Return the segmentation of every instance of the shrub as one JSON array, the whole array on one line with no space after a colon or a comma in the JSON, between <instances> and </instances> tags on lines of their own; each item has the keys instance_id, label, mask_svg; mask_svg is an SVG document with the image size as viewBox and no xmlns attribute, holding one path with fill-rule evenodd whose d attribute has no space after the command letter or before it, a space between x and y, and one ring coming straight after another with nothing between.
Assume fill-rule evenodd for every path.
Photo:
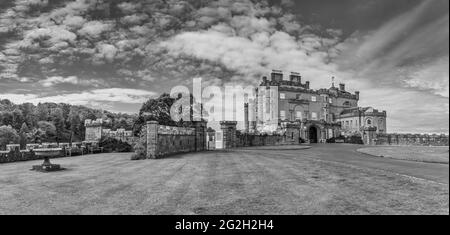
<instances>
[{"instance_id":1,"label":"shrub","mask_svg":"<svg viewBox=\"0 0 450 235\"><path fill-rule=\"evenodd\" d=\"M346 138L345 143L356 144L363 145L364 143L361 136L357 135L352 135L354 136L350 136Z\"/></svg>"},{"instance_id":2,"label":"shrub","mask_svg":"<svg viewBox=\"0 0 450 235\"><path fill-rule=\"evenodd\" d=\"M103 147L103 151L106 152L116 152L121 153L128 152L132 152L132 146L129 144L113 138L108 137L101 140L101 141L99 144L100 147Z\"/></svg>"},{"instance_id":3,"label":"shrub","mask_svg":"<svg viewBox=\"0 0 450 235\"><path fill-rule=\"evenodd\" d=\"M142 160L146 159L146 148L142 142L140 141L136 143L134 147L135 151L136 152L132 155L131 160Z\"/></svg>"}]
</instances>

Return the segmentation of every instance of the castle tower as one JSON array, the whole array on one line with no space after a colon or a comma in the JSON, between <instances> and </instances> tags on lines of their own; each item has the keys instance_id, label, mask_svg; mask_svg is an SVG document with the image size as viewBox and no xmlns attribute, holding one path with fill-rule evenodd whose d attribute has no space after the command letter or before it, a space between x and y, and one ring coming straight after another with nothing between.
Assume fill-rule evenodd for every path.
<instances>
[{"instance_id":1,"label":"castle tower","mask_svg":"<svg viewBox=\"0 0 450 235\"><path fill-rule=\"evenodd\" d=\"M97 142L101 140L102 136L102 132L103 120L101 119L94 120L86 119L85 122L85 129L86 127L85 136L85 141L90 142Z\"/></svg>"}]
</instances>

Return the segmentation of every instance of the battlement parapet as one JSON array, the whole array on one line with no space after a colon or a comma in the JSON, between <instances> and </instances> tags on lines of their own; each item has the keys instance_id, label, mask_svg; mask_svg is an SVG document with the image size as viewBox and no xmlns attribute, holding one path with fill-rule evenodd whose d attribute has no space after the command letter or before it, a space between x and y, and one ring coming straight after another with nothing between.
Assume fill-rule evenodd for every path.
<instances>
[{"instance_id":1,"label":"battlement parapet","mask_svg":"<svg viewBox=\"0 0 450 235\"><path fill-rule=\"evenodd\" d=\"M102 126L104 122L103 121L102 119L90 120L92 119L86 119L85 122L85 127L95 127Z\"/></svg>"}]
</instances>

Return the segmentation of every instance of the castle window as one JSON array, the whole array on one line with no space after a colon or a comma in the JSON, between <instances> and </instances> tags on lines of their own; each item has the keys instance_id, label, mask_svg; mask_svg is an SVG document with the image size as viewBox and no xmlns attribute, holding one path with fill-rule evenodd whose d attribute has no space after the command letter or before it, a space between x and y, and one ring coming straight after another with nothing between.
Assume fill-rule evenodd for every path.
<instances>
[{"instance_id":1,"label":"castle window","mask_svg":"<svg viewBox=\"0 0 450 235\"><path fill-rule=\"evenodd\" d=\"M311 115L312 120L318 120L318 116L317 112L312 112Z\"/></svg>"},{"instance_id":2,"label":"castle window","mask_svg":"<svg viewBox=\"0 0 450 235\"><path fill-rule=\"evenodd\" d=\"M367 120L367 125L370 126L372 125L372 120L370 119Z\"/></svg>"},{"instance_id":3,"label":"castle window","mask_svg":"<svg viewBox=\"0 0 450 235\"><path fill-rule=\"evenodd\" d=\"M284 99L282 100L286 99L286 97L285 93L280 93L280 99Z\"/></svg>"},{"instance_id":4,"label":"castle window","mask_svg":"<svg viewBox=\"0 0 450 235\"><path fill-rule=\"evenodd\" d=\"M282 120L286 120L286 111L280 111L280 119Z\"/></svg>"},{"instance_id":5,"label":"castle window","mask_svg":"<svg viewBox=\"0 0 450 235\"><path fill-rule=\"evenodd\" d=\"M301 111L297 111L296 114L296 118L297 120L301 120L302 118L302 112Z\"/></svg>"},{"instance_id":6,"label":"castle window","mask_svg":"<svg viewBox=\"0 0 450 235\"><path fill-rule=\"evenodd\" d=\"M316 96L312 96L311 98L312 102L317 102L317 97Z\"/></svg>"},{"instance_id":7,"label":"castle window","mask_svg":"<svg viewBox=\"0 0 450 235\"><path fill-rule=\"evenodd\" d=\"M333 104L333 102L332 98L328 98L330 99L328 100L330 104Z\"/></svg>"}]
</instances>

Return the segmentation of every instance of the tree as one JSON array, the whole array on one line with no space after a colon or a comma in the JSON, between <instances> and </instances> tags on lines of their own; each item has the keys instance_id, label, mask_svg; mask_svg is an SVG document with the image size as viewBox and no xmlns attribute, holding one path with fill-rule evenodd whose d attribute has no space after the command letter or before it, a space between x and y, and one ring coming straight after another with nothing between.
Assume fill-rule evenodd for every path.
<instances>
[{"instance_id":1,"label":"tree","mask_svg":"<svg viewBox=\"0 0 450 235\"><path fill-rule=\"evenodd\" d=\"M19 136L16 131L12 127L8 126L1 126L0 129L0 148L4 149L8 144L14 143L14 144L19 142Z\"/></svg>"},{"instance_id":2,"label":"tree","mask_svg":"<svg viewBox=\"0 0 450 235\"><path fill-rule=\"evenodd\" d=\"M55 137L57 142L66 140L67 138L65 135L66 131L65 126L65 120L63 114L63 112L61 108L55 108L51 109L49 120L53 123L56 129L56 135Z\"/></svg>"},{"instance_id":3,"label":"tree","mask_svg":"<svg viewBox=\"0 0 450 235\"><path fill-rule=\"evenodd\" d=\"M22 125L25 120L23 114L21 110L17 108L12 113L13 117L13 121L12 126L17 130L19 130L20 129Z\"/></svg>"},{"instance_id":4,"label":"tree","mask_svg":"<svg viewBox=\"0 0 450 235\"><path fill-rule=\"evenodd\" d=\"M160 125L173 126L189 126L192 122L183 120L176 122L172 119L171 114L171 109L174 103L179 99L171 98L169 94L163 94L158 98L149 100L144 104L140 110L139 115L134 125L133 130L135 135L138 135L140 131L147 121L157 121ZM195 101L193 96L191 94L190 99L190 107L186 110L190 113L182 113L181 117L185 116L189 116L192 121L195 113L201 112L203 117L206 115L205 111L199 103ZM181 111L185 111L181 109L183 107L179 107Z\"/></svg>"},{"instance_id":5,"label":"tree","mask_svg":"<svg viewBox=\"0 0 450 235\"><path fill-rule=\"evenodd\" d=\"M71 135L70 138L70 143L71 143L74 141L82 139L80 135L82 131L80 130L81 126L81 122L80 117L77 111L73 108L71 108L71 109L68 116L68 120L70 128Z\"/></svg>"},{"instance_id":6,"label":"tree","mask_svg":"<svg viewBox=\"0 0 450 235\"><path fill-rule=\"evenodd\" d=\"M30 132L28 127L26 123L24 122L21 127L19 133L19 138L20 138L19 142L21 146L21 149L24 149L30 138L29 134Z\"/></svg>"},{"instance_id":7,"label":"tree","mask_svg":"<svg viewBox=\"0 0 450 235\"><path fill-rule=\"evenodd\" d=\"M38 130L37 128L34 134L35 143L36 142L51 142L55 141L56 135L56 128L52 123L43 121L39 121L41 122L38 122Z\"/></svg>"},{"instance_id":8,"label":"tree","mask_svg":"<svg viewBox=\"0 0 450 235\"><path fill-rule=\"evenodd\" d=\"M140 110L138 120L137 120L133 129L135 134L139 133L140 131L147 121L157 121L160 125L175 126L177 123L172 120L170 113L170 108L174 103L176 99L171 98L169 94L162 94L159 98L151 99L144 103Z\"/></svg>"},{"instance_id":9,"label":"tree","mask_svg":"<svg viewBox=\"0 0 450 235\"><path fill-rule=\"evenodd\" d=\"M12 126L13 124L13 120L14 120L12 112L7 111L3 111L5 112L0 113L0 125L8 126Z\"/></svg>"},{"instance_id":10,"label":"tree","mask_svg":"<svg viewBox=\"0 0 450 235\"><path fill-rule=\"evenodd\" d=\"M38 120L34 114L34 111L35 107L33 104L29 103L25 103L19 106L21 110L26 123L29 128L32 127L36 126Z\"/></svg>"},{"instance_id":11,"label":"tree","mask_svg":"<svg viewBox=\"0 0 450 235\"><path fill-rule=\"evenodd\" d=\"M48 107L44 104L38 104L38 105L35 111L35 115L39 121L48 121L49 116L49 112Z\"/></svg>"}]
</instances>

